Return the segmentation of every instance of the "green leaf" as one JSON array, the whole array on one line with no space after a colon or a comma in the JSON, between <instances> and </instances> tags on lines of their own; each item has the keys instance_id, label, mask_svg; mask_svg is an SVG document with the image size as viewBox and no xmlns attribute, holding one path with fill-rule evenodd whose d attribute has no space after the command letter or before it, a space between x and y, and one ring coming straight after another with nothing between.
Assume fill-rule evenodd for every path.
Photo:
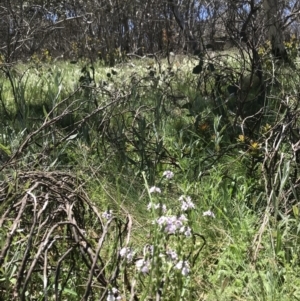
<instances>
[{"instance_id":1,"label":"green leaf","mask_svg":"<svg viewBox=\"0 0 300 301\"><path fill-rule=\"evenodd\" d=\"M46 119L46 120L50 119L48 118L49 116L44 105L43 106L42 109L43 107L43 112Z\"/></svg>"},{"instance_id":2,"label":"green leaf","mask_svg":"<svg viewBox=\"0 0 300 301\"><path fill-rule=\"evenodd\" d=\"M0 143L0 150L1 150L7 154L9 157L11 154L11 152L9 148Z\"/></svg>"},{"instance_id":3,"label":"green leaf","mask_svg":"<svg viewBox=\"0 0 300 301\"><path fill-rule=\"evenodd\" d=\"M12 278L8 280L13 284L15 284L17 280L15 279L17 278Z\"/></svg>"},{"instance_id":4,"label":"green leaf","mask_svg":"<svg viewBox=\"0 0 300 301\"><path fill-rule=\"evenodd\" d=\"M73 290L66 288L64 288L63 293L65 293L73 296L77 296L77 293Z\"/></svg>"},{"instance_id":5,"label":"green leaf","mask_svg":"<svg viewBox=\"0 0 300 301\"><path fill-rule=\"evenodd\" d=\"M295 206L292 206L293 213L296 218L300 217L299 216L299 209L297 205L293 205Z\"/></svg>"},{"instance_id":6,"label":"green leaf","mask_svg":"<svg viewBox=\"0 0 300 301\"><path fill-rule=\"evenodd\" d=\"M277 229L276 238L276 248L275 250L277 255L279 253L282 247L282 236L280 231L278 230Z\"/></svg>"}]
</instances>

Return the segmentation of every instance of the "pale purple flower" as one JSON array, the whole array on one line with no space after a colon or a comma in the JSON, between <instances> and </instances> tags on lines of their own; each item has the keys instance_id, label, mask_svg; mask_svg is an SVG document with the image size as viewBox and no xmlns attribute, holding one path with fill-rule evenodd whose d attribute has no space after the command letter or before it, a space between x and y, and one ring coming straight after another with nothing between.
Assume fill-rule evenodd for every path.
<instances>
[{"instance_id":1,"label":"pale purple flower","mask_svg":"<svg viewBox=\"0 0 300 301\"><path fill-rule=\"evenodd\" d=\"M179 261L175 266L176 269L181 270L181 272L183 276L187 276L189 274L190 270L189 264L188 261Z\"/></svg>"},{"instance_id":2,"label":"pale purple flower","mask_svg":"<svg viewBox=\"0 0 300 301\"><path fill-rule=\"evenodd\" d=\"M172 179L174 177L174 173L172 171L168 170L166 170L165 172L164 170L163 176L167 178L165 179Z\"/></svg>"},{"instance_id":3,"label":"pale purple flower","mask_svg":"<svg viewBox=\"0 0 300 301\"><path fill-rule=\"evenodd\" d=\"M125 257L129 263L130 262L133 260L134 254L133 250L130 248L123 247L120 251L120 255L123 259Z\"/></svg>"},{"instance_id":4,"label":"pale purple flower","mask_svg":"<svg viewBox=\"0 0 300 301\"><path fill-rule=\"evenodd\" d=\"M172 224L176 225L176 228L179 229L183 226L183 221L179 218L177 219L176 217L176 220L172 221Z\"/></svg>"},{"instance_id":5,"label":"pale purple flower","mask_svg":"<svg viewBox=\"0 0 300 301\"><path fill-rule=\"evenodd\" d=\"M177 253L173 250L169 249L171 250L167 250L166 253L169 258L173 261L175 261L179 258L178 257Z\"/></svg>"},{"instance_id":6,"label":"pale purple flower","mask_svg":"<svg viewBox=\"0 0 300 301\"><path fill-rule=\"evenodd\" d=\"M149 189L149 193L161 193L161 189L159 187L153 186Z\"/></svg>"},{"instance_id":7,"label":"pale purple flower","mask_svg":"<svg viewBox=\"0 0 300 301\"><path fill-rule=\"evenodd\" d=\"M185 226L184 225L184 224L187 220L187 218L183 215L181 215L178 219L177 216L172 215L174 216L162 216L159 218L156 221L159 226L164 227L164 231L168 234L175 234L178 230L180 233L180 229Z\"/></svg>"},{"instance_id":8,"label":"pale purple flower","mask_svg":"<svg viewBox=\"0 0 300 301\"><path fill-rule=\"evenodd\" d=\"M112 217L112 210L107 210L109 211L106 211L102 213L102 217L108 220L110 220Z\"/></svg>"},{"instance_id":9,"label":"pale purple flower","mask_svg":"<svg viewBox=\"0 0 300 301\"><path fill-rule=\"evenodd\" d=\"M184 201L183 201L181 206L181 210L183 211L187 211L188 209L188 204Z\"/></svg>"},{"instance_id":10,"label":"pale purple flower","mask_svg":"<svg viewBox=\"0 0 300 301\"><path fill-rule=\"evenodd\" d=\"M165 223L167 219L167 217L166 216L162 216L158 218L157 221L158 225L163 226Z\"/></svg>"},{"instance_id":11,"label":"pale purple flower","mask_svg":"<svg viewBox=\"0 0 300 301\"><path fill-rule=\"evenodd\" d=\"M136 262L136 267L138 271L143 273L144 274L148 273L150 269L150 261L148 260L141 259Z\"/></svg>"},{"instance_id":12,"label":"pale purple flower","mask_svg":"<svg viewBox=\"0 0 300 301\"><path fill-rule=\"evenodd\" d=\"M177 228L176 224L175 224L171 222L167 224L165 228L165 231L169 234L175 234L177 229Z\"/></svg>"},{"instance_id":13,"label":"pale purple flower","mask_svg":"<svg viewBox=\"0 0 300 301\"><path fill-rule=\"evenodd\" d=\"M203 216L208 216L214 218L215 218L215 214L210 210L203 212Z\"/></svg>"},{"instance_id":14,"label":"pale purple flower","mask_svg":"<svg viewBox=\"0 0 300 301\"><path fill-rule=\"evenodd\" d=\"M180 221L183 222L187 222L188 220L184 214L181 214L181 216L179 218Z\"/></svg>"},{"instance_id":15,"label":"pale purple flower","mask_svg":"<svg viewBox=\"0 0 300 301\"><path fill-rule=\"evenodd\" d=\"M191 228L189 227L184 226L182 227L181 227L179 231L181 233L185 233L183 234L187 237L190 237L192 235L191 232Z\"/></svg>"},{"instance_id":16,"label":"pale purple flower","mask_svg":"<svg viewBox=\"0 0 300 301\"><path fill-rule=\"evenodd\" d=\"M182 195L181 197L180 195L179 201L183 202L181 207L182 211L186 211L190 209L194 209L195 207L194 203L192 202L191 197Z\"/></svg>"},{"instance_id":17,"label":"pale purple flower","mask_svg":"<svg viewBox=\"0 0 300 301\"><path fill-rule=\"evenodd\" d=\"M190 201L188 202L183 201L182 204L181 209L183 210L181 211L186 211L190 209L194 209L195 207L194 203Z\"/></svg>"}]
</instances>

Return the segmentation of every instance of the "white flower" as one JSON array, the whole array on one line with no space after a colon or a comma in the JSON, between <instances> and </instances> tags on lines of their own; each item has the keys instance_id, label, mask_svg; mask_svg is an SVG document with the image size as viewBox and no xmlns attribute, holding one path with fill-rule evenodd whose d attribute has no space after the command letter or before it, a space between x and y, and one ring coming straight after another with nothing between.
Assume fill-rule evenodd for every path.
<instances>
[{"instance_id":1,"label":"white flower","mask_svg":"<svg viewBox=\"0 0 300 301\"><path fill-rule=\"evenodd\" d=\"M109 289L108 295L106 300L109 301L113 301L120 300L122 299L120 295L119 297L119 293L118 289L114 288L113 287L110 291Z\"/></svg>"},{"instance_id":2,"label":"white flower","mask_svg":"<svg viewBox=\"0 0 300 301\"><path fill-rule=\"evenodd\" d=\"M121 249L120 252L120 256L123 257L125 256L127 252L127 248L125 247Z\"/></svg>"},{"instance_id":3,"label":"white flower","mask_svg":"<svg viewBox=\"0 0 300 301\"><path fill-rule=\"evenodd\" d=\"M148 273L150 269L150 261L148 260L141 259L136 262L136 267L138 271L143 273L144 274Z\"/></svg>"},{"instance_id":4,"label":"white flower","mask_svg":"<svg viewBox=\"0 0 300 301\"><path fill-rule=\"evenodd\" d=\"M106 300L109 301L115 301L115 298L113 294L111 293L113 292L109 292Z\"/></svg>"},{"instance_id":5,"label":"white flower","mask_svg":"<svg viewBox=\"0 0 300 301\"><path fill-rule=\"evenodd\" d=\"M161 189L159 187L153 186L149 189L149 193L161 193Z\"/></svg>"},{"instance_id":6,"label":"white flower","mask_svg":"<svg viewBox=\"0 0 300 301\"><path fill-rule=\"evenodd\" d=\"M161 208L163 213L165 213L167 210L167 208L165 204L155 204L151 202L147 205L147 210L149 211L153 208L157 210L157 209Z\"/></svg>"},{"instance_id":7,"label":"white flower","mask_svg":"<svg viewBox=\"0 0 300 301\"><path fill-rule=\"evenodd\" d=\"M185 196L183 195L182 194L179 198L179 201L184 201L185 200Z\"/></svg>"},{"instance_id":8,"label":"white flower","mask_svg":"<svg viewBox=\"0 0 300 301\"><path fill-rule=\"evenodd\" d=\"M186 231L184 232L185 236L190 237L192 235L191 232L191 228L190 227L186 227Z\"/></svg>"},{"instance_id":9,"label":"white flower","mask_svg":"<svg viewBox=\"0 0 300 301\"><path fill-rule=\"evenodd\" d=\"M172 179L174 177L174 173L172 171L168 170L166 170L165 172L164 170L163 176L167 178L165 179Z\"/></svg>"},{"instance_id":10,"label":"white flower","mask_svg":"<svg viewBox=\"0 0 300 301\"><path fill-rule=\"evenodd\" d=\"M215 218L215 214L210 210L203 212L203 216L208 216L214 218Z\"/></svg>"},{"instance_id":11,"label":"white flower","mask_svg":"<svg viewBox=\"0 0 300 301\"><path fill-rule=\"evenodd\" d=\"M122 258L126 257L127 261L130 262L132 261L135 254L134 253L131 248L127 248L125 247L120 250L120 255Z\"/></svg>"},{"instance_id":12,"label":"white flower","mask_svg":"<svg viewBox=\"0 0 300 301\"><path fill-rule=\"evenodd\" d=\"M184 265L184 267L182 269L182 274L183 276L187 276L190 272L190 269L188 265Z\"/></svg>"},{"instance_id":13,"label":"white flower","mask_svg":"<svg viewBox=\"0 0 300 301\"><path fill-rule=\"evenodd\" d=\"M102 213L102 217L108 220L110 220L112 217L112 210L107 210L109 211L106 211Z\"/></svg>"},{"instance_id":14,"label":"white flower","mask_svg":"<svg viewBox=\"0 0 300 301\"><path fill-rule=\"evenodd\" d=\"M147 209L149 212L152 208L157 209L161 208L162 213L166 213L167 211L167 206L164 204L156 204L150 203L147 205Z\"/></svg>"},{"instance_id":15,"label":"white flower","mask_svg":"<svg viewBox=\"0 0 300 301\"><path fill-rule=\"evenodd\" d=\"M181 270L181 272L183 276L187 276L189 274L190 270L188 261L180 261L176 264L175 268L179 270Z\"/></svg>"},{"instance_id":16,"label":"white flower","mask_svg":"<svg viewBox=\"0 0 300 301\"><path fill-rule=\"evenodd\" d=\"M190 202L191 201L191 197L189 196L182 195L179 197L179 201L184 202L182 201Z\"/></svg>"}]
</instances>

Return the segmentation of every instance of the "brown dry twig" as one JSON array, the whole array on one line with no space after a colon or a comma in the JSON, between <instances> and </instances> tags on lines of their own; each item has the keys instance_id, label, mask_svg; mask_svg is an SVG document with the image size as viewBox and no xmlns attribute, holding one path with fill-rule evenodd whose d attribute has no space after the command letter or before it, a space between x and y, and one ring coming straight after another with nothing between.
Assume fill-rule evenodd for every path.
<instances>
[{"instance_id":1,"label":"brown dry twig","mask_svg":"<svg viewBox=\"0 0 300 301\"><path fill-rule=\"evenodd\" d=\"M103 288L102 294L106 292L110 280L118 277L118 270L107 272L106 265L111 259L104 256L101 250L106 248L105 244L111 225L123 236L117 240L120 245L126 237L126 233L130 233L130 223L115 218L107 222L102 220L101 215L97 208L88 198L79 180L68 173L62 172L23 171L13 176L7 176L7 180L0 182L0 196L1 204L0 226L2 230L0 234L4 242L0 247L0 266L5 270L9 270L10 265L15 265L15 272L10 277L15 280L8 286L0 282L0 293L12 299L25 300L27 292L43 292L46 299L47 295L55 296L55 300L61 300L63 290L72 274L82 275L86 280L87 286L82 288L81 293L85 300L94 290L94 286L98 285L97 290L99 294L99 285ZM98 244L88 235L92 231L99 236ZM6 190L10 181L10 191ZM55 286L49 286L52 282Z\"/></svg>"}]
</instances>

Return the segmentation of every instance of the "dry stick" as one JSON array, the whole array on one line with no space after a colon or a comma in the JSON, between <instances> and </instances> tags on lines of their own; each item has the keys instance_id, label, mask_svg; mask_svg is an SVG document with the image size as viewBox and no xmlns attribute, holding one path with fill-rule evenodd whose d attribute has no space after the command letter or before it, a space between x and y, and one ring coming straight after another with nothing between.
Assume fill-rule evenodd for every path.
<instances>
[{"instance_id":1,"label":"dry stick","mask_svg":"<svg viewBox=\"0 0 300 301\"><path fill-rule=\"evenodd\" d=\"M45 251L44 262L43 277L43 281L44 297L44 301L47 301L48 299L47 285L48 281L47 276L47 271L48 263L47 265L48 261L47 259L48 253L48 247ZM49 248L50 248L52 244L50 244ZM54 240L51 242L54 243Z\"/></svg>"},{"instance_id":2,"label":"dry stick","mask_svg":"<svg viewBox=\"0 0 300 301\"><path fill-rule=\"evenodd\" d=\"M47 266L48 260L48 251L51 247L53 243L54 245L55 239L52 240L52 241L46 249L45 252L44 261L43 278L44 294L44 301L47 301L48 299L47 282L48 284L47 270L48 264Z\"/></svg>"},{"instance_id":3,"label":"dry stick","mask_svg":"<svg viewBox=\"0 0 300 301\"><path fill-rule=\"evenodd\" d=\"M37 203L36 196L32 194L32 192L39 184L39 182L36 182L26 193L32 197L34 202L33 215L33 221L27 241L27 245L25 250L21 264L18 271L16 284L14 289L14 293L16 296L19 295L19 291L21 286L21 283L26 265L31 249L33 237L37 221Z\"/></svg>"},{"instance_id":4,"label":"dry stick","mask_svg":"<svg viewBox=\"0 0 300 301\"><path fill-rule=\"evenodd\" d=\"M256 245L252 259L255 263L256 262L260 248L263 233L269 221L269 216L271 209L271 201L273 197L274 193L274 189L273 188L269 194L269 192L268 181L266 173L264 171L265 184L266 182L265 186L266 194L269 195L266 208L265 211L263 221L258 233L255 236L252 245ZM275 139L273 146L274 148L270 160L270 164L272 164L272 162L275 156L278 152L286 130L288 125L284 125L282 130L281 133L278 133L277 138L279 135L279 140ZM274 187L277 182L278 174L279 174L277 171L274 181ZM266 161L267 159L266 157L263 163L262 168L266 165ZM282 162L283 158L283 153L281 156L280 162ZM267 145L266 147L266 152L268 152ZM268 142L268 140L267 139L266 142L266 146Z\"/></svg>"},{"instance_id":5,"label":"dry stick","mask_svg":"<svg viewBox=\"0 0 300 301\"><path fill-rule=\"evenodd\" d=\"M80 197L83 199L84 199L84 200L88 205L91 210L92 208L92 210L96 215L101 224L101 229L103 229L104 225L102 220L101 217L100 213L98 211L97 207L93 204L92 204L88 198L88 197L85 191L83 191L81 192L85 195Z\"/></svg>"},{"instance_id":6,"label":"dry stick","mask_svg":"<svg viewBox=\"0 0 300 301\"><path fill-rule=\"evenodd\" d=\"M3 224L6 219L6 217L10 212L13 208L12 204L3 214L0 219L0 228L2 228Z\"/></svg>"},{"instance_id":7,"label":"dry stick","mask_svg":"<svg viewBox=\"0 0 300 301\"><path fill-rule=\"evenodd\" d=\"M129 301L137 301L139 300L135 293L134 288L135 286L137 281L134 279L131 286L131 296Z\"/></svg>"},{"instance_id":8,"label":"dry stick","mask_svg":"<svg viewBox=\"0 0 300 301\"><path fill-rule=\"evenodd\" d=\"M120 246L122 246L122 237L125 231L126 233L129 221L127 218L127 221L124 226L124 228L122 231L122 222L119 220L116 221L117 226L116 227L118 231L117 240ZM120 262L121 258L120 254L118 254L115 266L116 266L114 271L112 272L110 277L109 280L110 283L115 283L115 282L119 275L120 269ZM128 239L128 236L127 237ZM130 292L130 289L129 290Z\"/></svg>"},{"instance_id":9,"label":"dry stick","mask_svg":"<svg viewBox=\"0 0 300 301\"><path fill-rule=\"evenodd\" d=\"M54 285L55 289L55 300L59 301L60 300L59 295L60 295L58 289L58 282L60 274L60 268L63 261L69 254L74 248L76 246L73 246L69 248L58 261L55 273ZM63 287L60 289L63 290Z\"/></svg>"},{"instance_id":10,"label":"dry stick","mask_svg":"<svg viewBox=\"0 0 300 301\"><path fill-rule=\"evenodd\" d=\"M12 240L13 237L17 228L17 226L20 221L22 215L25 209L26 201L28 196L26 195L22 198L21 202L21 206L19 210L19 212L12 226L10 233L7 234L7 237L6 242L2 251L0 255L0 266L2 266L4 259L11 244Z\"/></svg>"},{"instance_id":11,"label":"dry stick","mask_svg":"<svg viewBox=\"0 0 300 301\"><path fill-rule=\"evenodd\" d=\"M241 128L243 136L245 136L244 129L244 125L247 119L250 119L261 113L264 109L265 108L261 108L259 111L254 114L243 119L241 126Z\"/></svg>"},{"instance_id":12,"label":"dry stick","mask_svg":"<svg viewBox=\"0 0 300 301\"><path fill-rule=\"evenodd\" d=\"M134 289L136 282L137 281L133 280L132 285L130 282L127 275L126 265L124 268L124 281L123 281L126 286L127 290L129 291L131 295L131 299L130 300L138 301L139 300L134 291ZM125 245L126 249L130 242L132 226L132 219L130 215L130 214L127 213L127 221L124 228L123 232L127 231L126 241ZM112 277L111 277L110 281L114 281L117 277L118 276L117 272L119 271L119 266L117 266L114 272ZM119 237L121 241L121 236L119 236ZM101 300L102 300L104 296L102 296ZM125 291L124 287L123 290Z\"/></svg>"},{"instance_id":13,"label":"dry stick","mask_svg":"<svg viewBox=\"0 0 300 301\"><path fill-rule=\"evenodd\" d=\"M53 118L48 121L45 119L44 123L36 130L30 133L25 139L25 140L18 149L11 157L0 169L0 171L2 170L8 165L13 162L13 160L20 156L29 143L31 139L43 130L48 127L54 124L66 115L77 110L78 108L75 109L69 112L67 109L60 115ZM105 109L115 103L119 101L119 98L113 101L112 101L106 105L103 106L98 108L80 121L74 124L79 126L75 129L65 137L56 144L59 144L64 141L74 133L79 128L90 118L99 112ZM74 93L64 100L62 102L66 101L67 100L79 90L77 89ZM51 114L54 110L60 103L59 103L48 113ZM128 96L126 95L121 98L125 98Z\"/></svg>"},{"instance_id":14,"label":"dry stick","mask_svg":"<svg viewBox=\"0 0 300 301\"><path fill-rule=\"evenodd\" d=\"M91 262L94 262L95 257L96 259L100 256L96 256L89 243L82 234L81 231L79 233L83 239L81 241L78 236L78 235L72 227L72 231L75 239L75 241L79 244L81 255L82 253L83 259L87 267L91 270L91 265L85 257L86 253L88 255ZM73 217L73 213L72 211L73 203L72 205L66 204L66 211L69 221L74 225L76 225L76 229L80 229L77 225L76 221ZM107 282L102 273L104 268L103 268L99 274L98 273L97 279L102 285L106 286ZM100 270L100 267L97 266L97 269ZM101 258L99 258L101 262L102 264L102 262Z\"/></svg>"},{"instance_id":15,"label":"dry stick","mask_svg":"<svg viewBox=\"0 0 300 301\"><path fill-rule=\"evenodd\" d=\"M79 129L82 127L85 122L98 113L112 105L116 103L121 99L119 98L126 98L129 94L126 95L121 97L116 99L117 100L112 101L106 105L99 107L94 111L79 121L74 123L74 129L54 145L50 148L47 149L50 150L56 147L60 144L66 140L71 136ZM62 116L61 114L60 116Z\"/></svg>"},{"instance_id":16,"label":"dry stick","mask_svg":"<svg viewBox=\"0 0 300 301\"><path fill-rule=\"evenodd\" d=\"M84 295L81 300L83 301L87 301L88 300L88 296L90 292L90 289L94 273L95 268L97 263L97 260L99 256L100 251L103 245L105 239L108 233L108 230L109 226L113 219L110 219L106 224L103 229L103 231L102 235L99 240L97 248L90 270L88 281L86 285L86 289Z\"/></svg>"},{"instance_id":17,"label":"dry stick","mask_svg":"<svg viewBox=\"0 0 300 301\"><path fill-rule=\"evenodd\" d=\"M109 280L109 283L115 283L113 282L117 279L119 270L120 270L119 266L120 258L120 254L117 259L117 262L116 267ZM115 226L117 227L119 231L118 236L119 241L121 246L122 234L125 230L126 231L128 224L129 221L127 219L127 223L126 223L123 231L121 231L122 226L119 222L119 225ZM108 290L108 287L106 286L105 290L101 297L99 301L102 301L105 297ZM97 274L101 275L103 273L106 266L103 266L102 270ZM116 222L117 224L117 221Z\"/></svg>"},{"instance_id":18,"label":"dry stick","mask_svg":"<svg viewBox=\"0 0 300 301\"><path fill-rule=\"evenodd\" d=\"M32 273L33 273L34 268L37 263L37 262L40 257L42 252L47 248L49 243L53 243L50 241L50 237L55 229L61 226L66 225L70 225L77 229L78 233L82 234L81 233L80 230L77 225L74 224L68 221L63 221L65 222L59 222L56 224L51 228L46 236L45 240L42 242L41 243L37 252L31 264L27 273L27 275L23 285L23 289L21 297L21 300L25 300L25 295L26 289ZM56 237L54 237L54 240L56 240Z\"/></svg>"},{"instance_id":19,"label":"dry stick","mask_svg":"<svg viewBox=\"0 0 300 301\"><path fill-rule=\"evenodd\" d=\"M36 130L32 132L28 135L27 136L25 140L18 149L11 157L0 169L0 171L2 170L17 157L21 154L24 149L28 144L31 139L40 132L49 126L53 124L57 121L59 120L67 114L69 113L66 109L62 114L48 121L45 121L48 119L46 118L43 124ZM48 115L52 113L59 105L68 100L71 96L75 95L79 89L77 89L69 96L65 99L59 103L50 111Z\"/></svg>"},{"instance_id":20,"label":"dry stick","mask_svg":"<svg viewBox=\"0 0 300 301\"><path fill-rule=\"evenodd\" d=\"M134 283L130 283L129 279L128 279L126 266L125 265L124 272L124 283L126 286L128 291L130 291L131 295L131 300L139 301L135 293L134 292L135 281L132 282ZM127 216L127 226L126 224L127 234L125 245L126 249L129 244L131 236L132 224L132 219L130 215L129 213Z\"/></svg>"}]
</instances>

